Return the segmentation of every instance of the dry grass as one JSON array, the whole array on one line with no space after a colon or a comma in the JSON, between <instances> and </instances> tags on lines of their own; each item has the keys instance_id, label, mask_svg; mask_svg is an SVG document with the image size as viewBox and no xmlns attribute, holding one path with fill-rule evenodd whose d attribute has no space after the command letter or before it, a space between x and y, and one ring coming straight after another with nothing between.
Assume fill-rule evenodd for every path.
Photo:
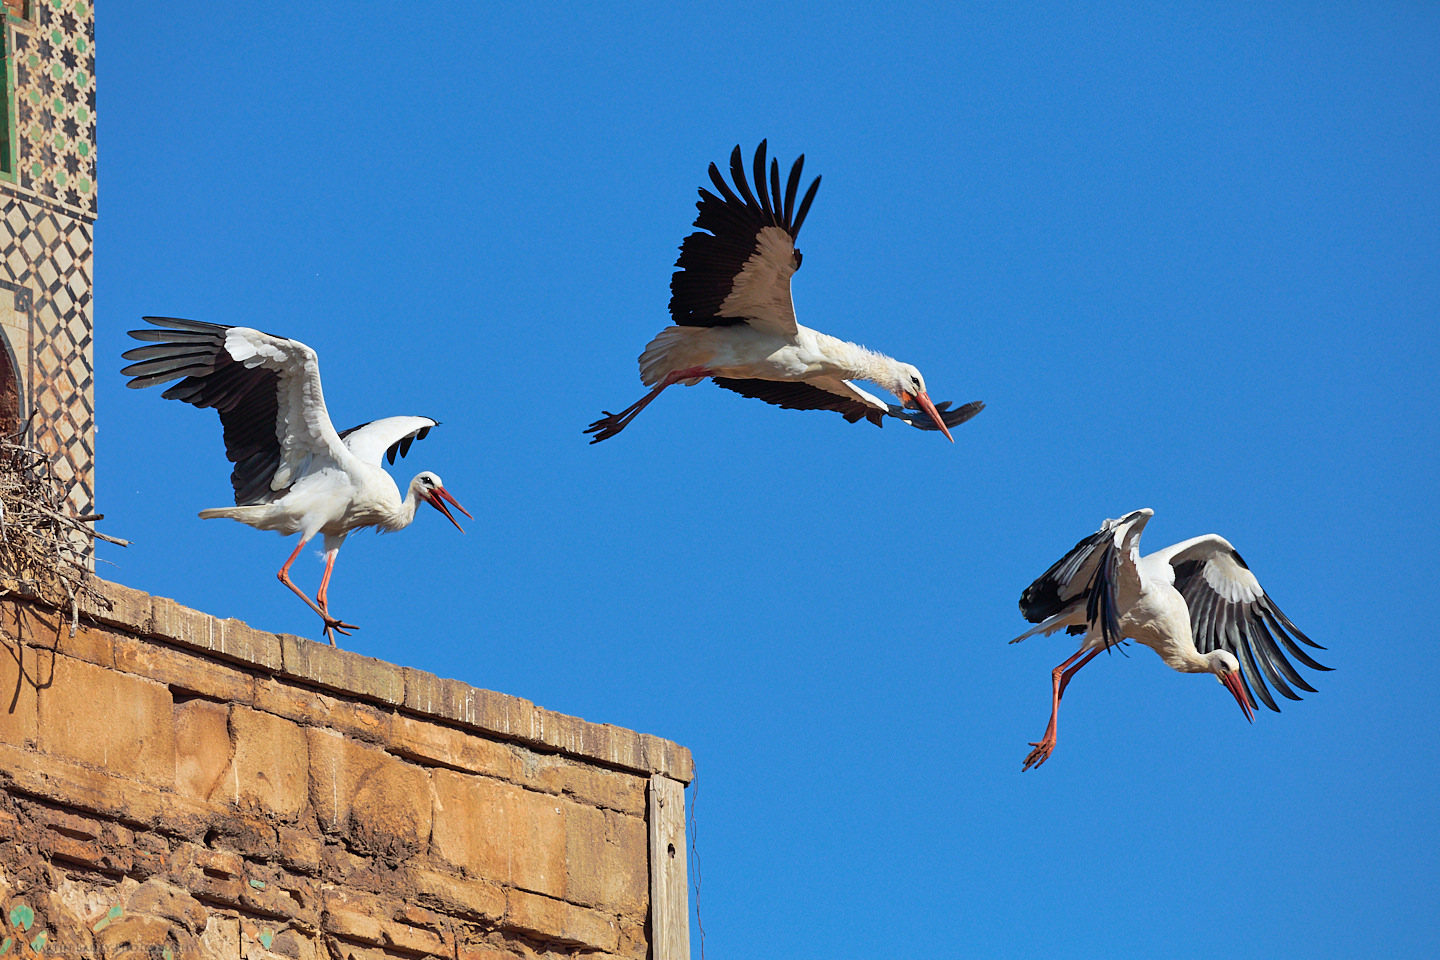
<instances>
[{"instance_id":1,"label":"dry grass","mask_svg":"<svg viewBox=\"0 0 1440 960\"><path fill-rule=\"evenodd\" d=\"M95 538L126 546L127 542L97 532L90 526L104 515L75 516L68 510L67 491L52 473L49 457L25 443L26 428L16 435L0 438L0 595L13 592L37 598L48 605L71 612L72 633L78 621L80 601L105 606L105 597L96 589L88 558Z\"/></svg>"}]
</instances>

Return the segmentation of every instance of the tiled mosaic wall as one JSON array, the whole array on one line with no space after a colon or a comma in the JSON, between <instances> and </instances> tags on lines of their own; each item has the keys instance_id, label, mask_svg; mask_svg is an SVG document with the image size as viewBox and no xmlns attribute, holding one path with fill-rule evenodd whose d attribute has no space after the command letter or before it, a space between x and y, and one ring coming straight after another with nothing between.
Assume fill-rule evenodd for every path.
<instances>
[{"instance_id":1,"label":"tiled mosaic wall","mask_svg":"<svg viewBox=\"0 0 1440 960\"><path fill-rule=\"evenodd\" d=\"M96 212L94 29L92 0L6 0L2 9L12 97L6 111L14 163L11 177L0 176L0 323L20 378L20 416L32 417L30 440L53 457L53 471L70 489L70 505L78 515L94 512L94 418L92 336L92 226Z\"/></svg>"},{"instance_id":2,"label":"tiled mosaic wall","mask_svg":"<svg viewBox=\"0 0 1440 960\"><path fill-rule=\"evenodd\" d=\"M20 188L93 219L96 211L95 91L93 9L89 0L29 0L29 20L7 17L10 34L15 92L16 171Z\"/></svg>"},{"instance_id":3,"label":"tiled mosaic wall","mask_svg":"<svg viewBox=\"0 0 1440 960\"><path fill-rule=\"evenodd\" d=\"M92 224L27 200L0 192L0 297L13 298L13 309L5 326L21 379L21 417L33 416L30 438L39 448L54 455L52 463L56 476L71 488L71 505L78 514L93 513L94 427L92 336Z\"/></svg>"}]
</instances>

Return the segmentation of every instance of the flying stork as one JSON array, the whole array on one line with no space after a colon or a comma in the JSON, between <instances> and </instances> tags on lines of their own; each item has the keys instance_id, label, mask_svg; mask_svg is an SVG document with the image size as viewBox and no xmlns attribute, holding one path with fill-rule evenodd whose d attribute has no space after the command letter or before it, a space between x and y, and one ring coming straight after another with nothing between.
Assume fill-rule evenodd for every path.
<instances>
[{"instance_id":1,"label":"flying stork","mask_svg":"<svg viewBox=\"0 0 1440 960\"><path fill-rule=\"evenodd\" d=\"M1083 634L1079 650L1052 671L1052 712L1045 734L1024 761L1024 770L1043 765L1055 748L1057 715L1061 696L1073 675L1100 652L1129 639L1151 647L1171 668L1184 673L1214 673L1253 723L1255 697L1275 712L1280 711L1266 686L1266 680L1285 698L1300 700L1290 685L1315 693L1289 662L1287 654L1314 670L1330 670L1310 657L1295 641L1321 650L1278 609L1231 544L1214 533L1193 538L1140 557L1139 538L1154 510L1142 508L1117 519L1106 519L1100 530L1080 541L1023 592L1019 606L1026 619L1038 625L1010 642L1063 629L1069 634Z\"/></svg>"},{"instance_id":2,"label":"flying stork","mask_svg":"<svg viewBox=\"0 0 1440 960\"><path fill-rule=\"evenodd\" d=\"M446 503L471 516L447 491L436 474L425 470L414 477L404 498L380 461L406 455L414 439L423 439L438 421L420 416L391 416L336 433L324 404L316 352L302 343L249 328L173 318L143 317L162 329L131 330L130 337L153 344L125 351L123 358L136 361L123 369L131 389L182 379L161 396L219 410L237 505L201 510L200 518L230 518L260 529L302 537L278 572L278 579L322 618L327 639L335 646L334 633L358 629L328 613L327 591L338 551L350 531L370 526L389 533L409 526L421 501L428 502L463 532ZM325 569L314 601L292 582L288 569L315 534L324 534Z\"/></svg>"},{"instance_id":3,"label":"flying stork","mask_svg":"<svg viewBox=\"0 0 1440 960\"><path fill-rule=\"evenodd\" d=\"M948 401L937 406L929 398L923 377L915 366L797 324L789 283L802 261L794 243L820 184L817 176L796 206L804 156L794 162L782 194L778 160L770 160L767 185L766 144L762 139L754 155L752 192L738 144L729 158L733 189L713 162L708 171L718 195L701 187L694 233L684 239L671 281L670 313L674 324L659 332L639 357L641 380L652 391L619 413L607 412L585 430L594 444L614 436L667 387L676 383L695 385L707 377L723 388L785 408L833 410L852 423L864 418L880 427L887 415L921 429L939 430L953 442L949 429L975 416L985 405L975 401L951 410ZM889 404L854 384L856 380L872 381L901 399L901 404Z\"/></svg>"}]
</instances>

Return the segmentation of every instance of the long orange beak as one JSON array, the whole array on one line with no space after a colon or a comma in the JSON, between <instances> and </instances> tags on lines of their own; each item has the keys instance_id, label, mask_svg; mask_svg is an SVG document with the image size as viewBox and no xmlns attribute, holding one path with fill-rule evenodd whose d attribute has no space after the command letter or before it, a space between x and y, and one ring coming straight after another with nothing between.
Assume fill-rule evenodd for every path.
<instances>
[{"instance_id":1,"label":"long orange beak","mask_svg":"<svg viewBox=\"0 0 1440 960\"><path fill-rule=\"evenodd\" d=\"M447 502L453 506L468 517L473 518L457 500L442 487L437 486L431 491L433 498L427 501L438 510L459 530L464 533L462 528L446 506Z\"/></svg>"},{"instance_id":2,"label":"long orange beak","mask_svg":"<svg viewBox=\"0 0 1440 960\"><path fill-rule=\"evenodd\" d=\"M1254 710L1243 684L1240 674L1233 671L1220 676L1220 680L1232 694L1242 708L1248 720L1253 723L1254 717Z\"/></svg>"},{"instance_id":3,"label":"long orange beak","mask_svg":"<svg viewBox=\"0 0 1440 960\"><path fill-rule=\"evenodd\" d=\"M907 405L912 402L917 405L932 418L938 428L950 442L954 442L953 437L944 422L935 406L926 393L922 392L915 395L905 393L902 398L906 401Z\"/></svg>"}]
</instances>

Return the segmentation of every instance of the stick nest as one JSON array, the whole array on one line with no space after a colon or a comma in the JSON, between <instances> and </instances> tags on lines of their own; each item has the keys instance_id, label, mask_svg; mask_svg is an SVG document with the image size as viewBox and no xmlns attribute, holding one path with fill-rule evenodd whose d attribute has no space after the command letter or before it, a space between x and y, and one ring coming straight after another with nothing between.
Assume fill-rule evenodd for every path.
<instances>
[{"instance_id":1,"label":"stick nest","mask_svg":"<svg viewBox=\"0 0 1440 960\"><path fill-rule=\"evenodd\" d=\"M72 632L78 620L80 602L93 607L108 607L108 601L99 590L88 561L95 538L127 546L126 542L97 532L90 526L104 515L76 516L70 510L65 486L55 477L49 457L23 441L28 429L22 429L19 434L0 438L0 595L13 592L39 599L43 603L71 613Z\"/></svg>"}]
</instances>

